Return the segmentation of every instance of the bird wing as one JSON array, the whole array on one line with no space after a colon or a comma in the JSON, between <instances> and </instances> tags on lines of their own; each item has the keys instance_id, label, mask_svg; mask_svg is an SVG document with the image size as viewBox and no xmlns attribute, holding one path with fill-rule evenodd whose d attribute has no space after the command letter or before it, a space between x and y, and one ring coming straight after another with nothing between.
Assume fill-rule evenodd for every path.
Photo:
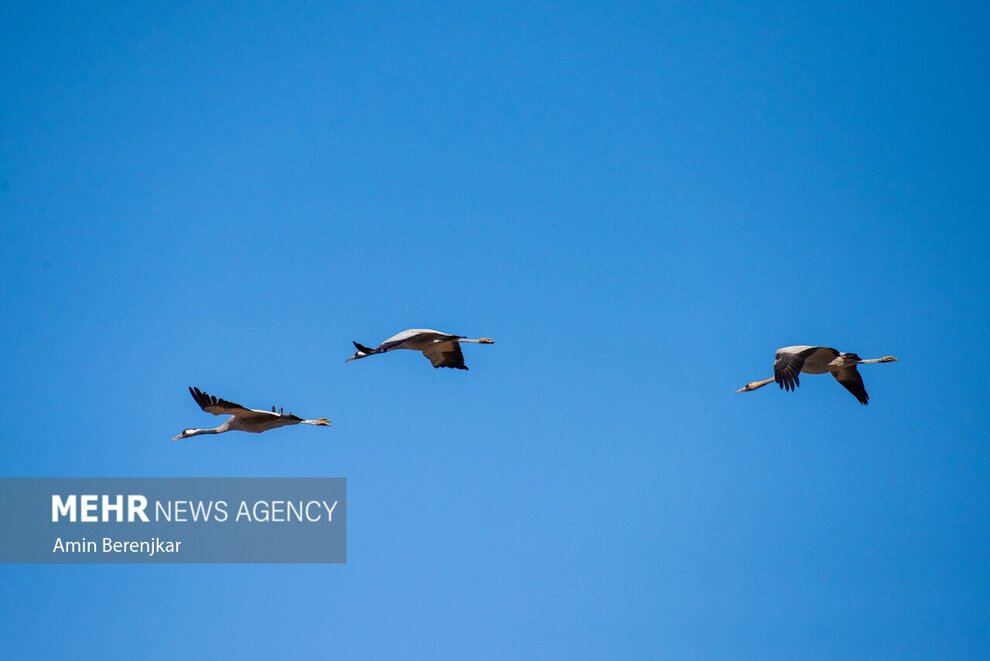
<instances>
[{"instance_id":1,"label":"bird wing","mask_svg":"<svg viewBox=\"0 0 990 661\"><path fill-rule=\"evenodd\" d=\"M860 373L855 365L851 365L831 372L838 382L851 392L862 405L868 405L869 397Z\"/></svg>"},{"instance_id":2,"label":"bird wing","mask_svg":"<svg viewBox=\"0 0 990 661\"><path fill-rule=\"evenodd\" d=\"M302 421L302 418L290 412L285 413L281 407L276 413L274 405L272 411L249 409L251 415L259 419L263 419L275 421L279 421L279 426L283 425L294 424Z\"/></svg>"},{"instance_id":3,"label":"bird wing","mask_svg":"<svg viewBox=\"0 0 990 661\"><path fill-rule=\"evenodd\" d=\"M206 412L216 415L242 415L253 412L239 404L228 401L206 393L195 387L189 387L189 391L196 403Z\"/></svg>"},{"instance_id":4,"label":"bird wing","mask_svg":"<svg viewBox=\"0 0 990 661\"><path fill-rule=\"evenodd\" d=\"M429 359L432 365L436 368L444 367L467 370L468 368L465 364L460 345L457 341L443 341L434 344L423 351L424 355Z\"/></svg>"},{"instance_id":5,"label":"bird wing","mask_svg":"<svg viewBox=\"0 0 990 661\"><path fill-rule=\"evenodd\" d=\"M263 431L300 423L303 419L291 413L275 412L275 407L270 411L253 409L249 409L243 406L206 393L194 387L189 387L190 392L194 399L204 411L216 415L232 415L236 420L232 421L233 428L248 431Z\"/></svg>"},{"instance_id":6,"label":"bird wing","mask_svg":"<svg viewBox=\"0 0 990 661\"><path fill-rule=\"evenodd\" d=\"M274 413L267 411L251 410L249 415L243 416L237 416L237 420L238 428L246 431L261 432L286 426L298 424L303 419L291 413L282 414Z\"/></svg>"},{"instance_id":7,"label":"bird wing","mask_svg":"<svg viewBox=\"0 0 990 661\"><path fill-rule=\"evenodd\" d=\"M408 329L397 334L383 341L376 349L377 352L385 352L399 347L413 340L420 342L428 342L432 339L439 339L443 338L456 337L442 332L430 329ZM419 348L411 346L405 348Z\"/></svg>"},{"instance_id":8,"label":"bird wing","mask_svg":"<svg viewBox=\"0 0 990 661\"><path fill-rule=\"evenodd\" d=\"M807 357L816 351L818 347L811 347L794 352L779 350L775 353L774 377L781 389L792 391L799 386L799 374Z\"/></svg>"},{"instance_id":9,"label":"bird wing","mask_svg":"<svg viewBox=\"0 0 990 661\"><path fill-rule=\"evenodd\" d=\"M243 406L206 393L195 387L190 387L189 391L196 403L206 412L216 415L232 415L244 420L261 420L270 419L274 420L285 416L273 412L250 409Z\"/></svg>"}]
</instances>

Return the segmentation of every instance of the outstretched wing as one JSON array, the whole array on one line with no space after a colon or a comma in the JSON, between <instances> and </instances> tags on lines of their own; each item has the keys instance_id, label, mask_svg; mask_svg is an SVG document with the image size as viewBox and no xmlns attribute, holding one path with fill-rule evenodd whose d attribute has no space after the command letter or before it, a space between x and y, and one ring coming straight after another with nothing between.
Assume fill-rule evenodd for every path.
<instances>
[{"instance_id":1,"label":"outstretched wing","mask_svg":"<svg viewBox=\"0 0 990 661\"><path fill-rule=\"evenodd\" d=\"M424 344L445 338L458 337L430 329L408 329L397 334L385 340L376 348L376 352L386 352L400 347L417 350Z\"/></svg>"},{"instance_id":2,"label":"outstretched wing","mask_svg":"<svg viewBox=\"0 0 990 661\"><path fill-rule=\"evenodd\" d=\"M860 373L855 365L851 365L831 372L836 380L846 388L849 392L853 394L862 405L868 405L869 401L869 397Z\"/></svg>"},{"instance_id":3,"label":"outstretched wing","mask_svg":"<svg viewBox=\"0 0 990 661\"><path fill-rule=\"evenodd\" d=\"M240 405L206 393L194 387L190 387L189 391L194 399L204 411L216 415L231 415L236 417L233 428L248 431L264 431L301 422L302 418L291 413L282 413L282 408L276 413L274 405L271 411L249 409Z\"/></svg>"},{"instance_id":4,"label":"outstretched wing","mask_svg":"<svg viewBox=\"0 0 990 661\"><path fill-rule=\"evenodd\" d=\"M206 393L195 387L189 387L189 391L196 403L206 412L216 415L244 415L252 412L252 410L240 405Z\"/></svg>"},{"instance_id":5,"label":"outstretched wing","mask_svg":"<svg viewBox=\"0 0 990 661\"><path fill-rule=\"evenodd\" d=\"M775 355L774 372L774 377L780 388L788 391L792 391L800 385L799 380L799 374L807 357L817 349L813 347L812 348L796 352L782 351L777 351Z\"/></svg>"},{"instance_id":6,"label":"outstretched wing","mask_svg":"<svg viewBox=\"0 0 990 661\"><path fill-rule=\"evenodd\" d=\"M444 367L467 370L459 342L455 341L436 342L422 352L429 359L432 365L436 368Z\"/></svg>"}]
</instances>

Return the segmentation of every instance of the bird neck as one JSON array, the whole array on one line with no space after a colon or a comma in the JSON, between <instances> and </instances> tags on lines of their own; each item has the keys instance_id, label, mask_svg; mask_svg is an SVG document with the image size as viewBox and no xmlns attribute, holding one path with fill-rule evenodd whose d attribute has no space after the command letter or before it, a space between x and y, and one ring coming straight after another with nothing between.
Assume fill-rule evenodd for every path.
<instances>
[{"instance_id":1,"label":"bird neck","mask_svg":"<svg viewBox=\"0 0 990 661\"><path fill-rule=\"evenodd\" d=\"M760 381L750 383L747 387L751 390L754 390L765 386L775 381L775 377L771 377Z\"/></svg>"},{"instance_id":2,"label":"bird neck","mask_svg":"<svg viewBox=\"0 0 990 661\"><path fill-rule=\"evenodd\" d=\"M204 434L215 434L227 431L226 424L220 426L220 427L208 429L195 429L190 432L187 436L192 436Z\"/></svg>"}]
</instances>

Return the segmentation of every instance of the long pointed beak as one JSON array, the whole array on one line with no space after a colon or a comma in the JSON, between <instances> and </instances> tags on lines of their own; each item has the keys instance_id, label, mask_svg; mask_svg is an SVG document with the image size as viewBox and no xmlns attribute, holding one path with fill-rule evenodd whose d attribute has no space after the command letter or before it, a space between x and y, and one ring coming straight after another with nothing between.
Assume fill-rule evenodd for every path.
<instances>
[{"instance_id":1,"label":"long pointed beak","mask_svg":"<svg viewBox=\"0 0 990 661\"><path fill-rule=\"evenodd\" d=\"M745 386L735 391L736 393L747 392L748 390L747 386Z\"/></svg>"},{"instance_id":2,"label":"long pointed beak","mask_svg":"<svg viewBox=\"0 0 990 661\"><path fill-rule=\"evenodd\" d=\"M170 440L174 441L181 440L183 437L181 433L180 434L175 436Z\"/></svg>"}]
</instances>

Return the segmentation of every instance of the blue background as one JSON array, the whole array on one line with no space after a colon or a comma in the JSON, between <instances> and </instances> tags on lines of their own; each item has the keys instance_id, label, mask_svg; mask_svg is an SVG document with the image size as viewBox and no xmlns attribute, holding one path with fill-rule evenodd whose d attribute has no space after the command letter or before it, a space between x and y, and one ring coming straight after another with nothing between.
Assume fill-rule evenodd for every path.
<instances>
[{"instance_id":1,"label":"blue background","mask_svg":"<svg viewBox=\"0 0 990 661\"><path fill-rule=\"evenodd\" d=\"M412 658L986 658L990 651L990 453L987 448L988 204L988 10L980 3L807 7L800 3L677 3L471 6L349 3L4 6L0 30L0 316L3 475L17 476L347 476L349 483L349 563L339 566L4 566L0 650L18 655ZM821 343L868 357L896 354L901 362L862 368L873 403L863 408L828 376L805 378L798 392L733 393L746 382L769 376L775 347ZM335 426L168 441L182 428L218 424L193 404L188 384L250 406L282 405L306 417L329 416ZM354 339L371 344L408 327L431 327L498 342L464 348L470 371L437 370L409 351L344 365Z\"/></svg>"}]
</instances>

